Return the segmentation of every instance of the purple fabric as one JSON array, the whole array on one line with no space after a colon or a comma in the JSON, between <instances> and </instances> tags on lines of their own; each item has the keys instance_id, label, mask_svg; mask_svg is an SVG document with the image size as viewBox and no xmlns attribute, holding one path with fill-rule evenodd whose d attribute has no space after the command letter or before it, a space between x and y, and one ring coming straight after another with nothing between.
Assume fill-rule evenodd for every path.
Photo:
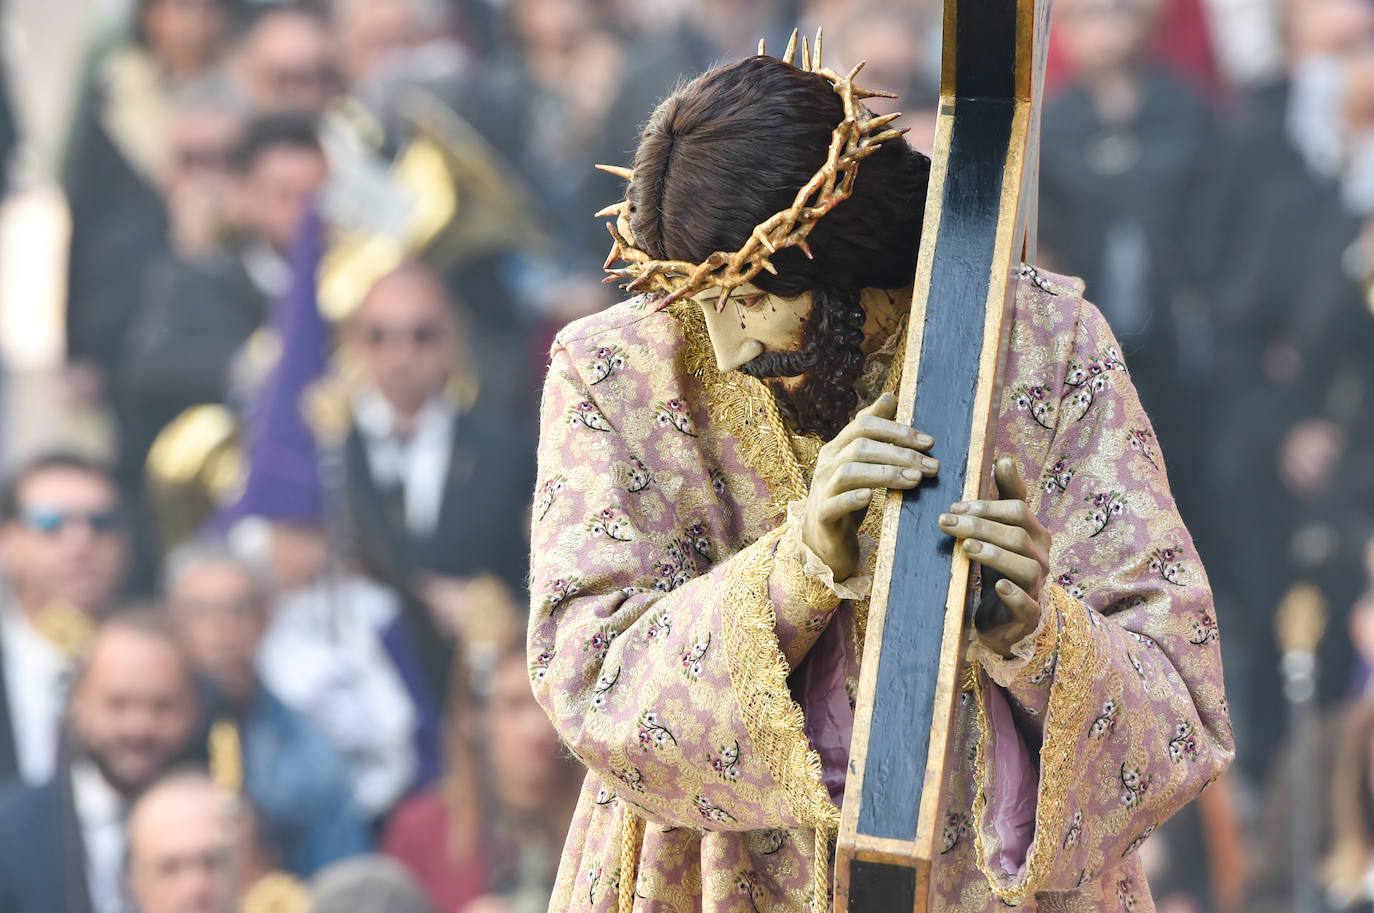
<instances>
[{"instance_id":1,"label":"purple fabric","mask_svg":"<svg viewBox=\"0 0 1374 913\"><path fill-rule=\"evenodd\" d=\"M414 781L408 792L420 791L437 781L442 772L440 707L423 674L415 639L403 616L399 616L380 631L381 642L404 685L418 716L415 738L417 765Z\"/></svg>"},{"instance_id":2,"label":"purple fabric","mask_svg":"<svg viewBox=\"0 0 1374 913\"><path fill-rule=\"evenodd\" d=\"M1016 876L1023 868L1034 834L1038 779L1036 767L1016 726L1006 693L984 675L983 687L987 705L986 712L991 733L987 748L986 765L992 776L992 788L989 792L987 806L987 823L1000 838L1001 846L990 862L1010 878Z\"/></svg>"},{"instance_id":3,"label":"purple fabric","mask_svg":"<svg viewBox=\"0 0 1374 913\"><path fill-rule=\"evenodd\" d=\"M316 272L322 249L322 226L317 212L309 211L291 258L292 278L287 294L275 305L274 326L283 345L278 365L265 385L250 417L249 472L243 496L229 511L228 521L253 516L309 523L319 522L323 515L323 495L318 471L315 439L301 412L302 394L324 372L329 334L316 304Z\"/></svg>"},{"instance_id":4,"label":"purple fabric","mask_svg":"<svg viewBox=\"0 0 1374 913\"><path fill-rule=\"evenodd\" d=\"M812 746L819 754L823 765L823 779L833 801L837 806L842 804L855 713L845 687L847 657L843 641L844 633L838 625L832 624L826 628L805 659L794 672L789 681L793 695L804 709L806 724L805 729Z\"/></svg>"}]
</instances>

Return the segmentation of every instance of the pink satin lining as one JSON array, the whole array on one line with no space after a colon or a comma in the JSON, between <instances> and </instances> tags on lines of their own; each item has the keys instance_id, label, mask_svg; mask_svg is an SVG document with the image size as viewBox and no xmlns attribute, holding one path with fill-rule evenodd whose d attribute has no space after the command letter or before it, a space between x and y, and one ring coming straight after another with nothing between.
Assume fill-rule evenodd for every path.
<instances>
[{"instance_id":1,"label":"pink satin lining","mask_svg":"<svg viewBox=\"0 0 1374 913\"><path fill-rule=\"evenodd\" d=\"M1034 836L1038 781L1038 771L1015 723L1009 701L1004 691L984 675L982 679L982 690L987 704L986 713L991 732L984 762L993 777L987 801L986 822L1000 842L1000 849L987 861L1011 880L1021 871Z\"/></svg>"},{"instance_id":2,"label":"pink satin lining","mask_svg":"<svg viewBox=\"0 0 1374 913\"><path fill-rule=\"evenodd\" d=\"M825 629L790 679L791 691L804 710L806 735L822 760L823 779L835 805L842 805L854 716L845 687L846 657L842 626L830 625Z\"/></svg>"}]
</instances>

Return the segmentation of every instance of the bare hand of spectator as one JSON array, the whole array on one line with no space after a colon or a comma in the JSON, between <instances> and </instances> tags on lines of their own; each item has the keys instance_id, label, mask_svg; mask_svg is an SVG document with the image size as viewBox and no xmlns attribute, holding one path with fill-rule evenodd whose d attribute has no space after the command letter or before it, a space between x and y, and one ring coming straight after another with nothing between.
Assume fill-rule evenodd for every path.
<instances>
[{"instance_id":1,"label":"bare hand of spectator","mask_svg":"<svg viewBox=\"0 0 1374 913\"><path fill-rule=\"evenodd\" d=\"M508 587L496 577L489 575L470 577L450 577L423 573L416 582L416 592L427 605L440 629L469 643L484 642L505 643L515 635L519 625L512 595Z\"/></svg>"},{"instance_id":2,"label":"bare hand of spectator","mask_svg":"<svg viewBox=\"0 0 1374 913\"><path fill-rule=\"evenodd\" d=\"M488 894L477 898L461 908L460 913L514 913L513 905L507 898L494 894Z\"/></svg>"},{"instance_id":3,"label":"bare hand of spectator","mask_svg":"<svg viewBox=\"0 0 1374 913\"><path fill-rule=\"evenodd\" d=\"M224 221L224 207L223 194L212 181L185 181L172 189L167 200L170 223L169 239L174 250L183 257L192 257L207 252L215 246Z\"/></svg>"},{"instance_id":4,"label":"bare hand of spectator","mask_svg":"<svg viewBox=\"0 0 1374 913\"><path fill-rule=\"evenodd\" d=\"M1318 492L1329 482L1332 473L1344 449L1345 437L1339 426L1327 419L1307 419L1291 428L1280 445L1279 470L1281 478L1292 492L1308 496Z\"/></svg>"}]
</instances>

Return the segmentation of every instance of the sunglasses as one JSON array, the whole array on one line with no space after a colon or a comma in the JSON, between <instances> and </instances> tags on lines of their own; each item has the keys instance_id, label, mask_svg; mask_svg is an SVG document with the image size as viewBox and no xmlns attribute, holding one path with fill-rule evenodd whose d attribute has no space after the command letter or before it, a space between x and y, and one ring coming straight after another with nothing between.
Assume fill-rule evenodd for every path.
<instances>
[{"instance_id":1,"label":"sunglasses","mask_svg":"<svg viewBox=\"0 0 1374 913\"><path fill-rule=\"evenodd\" d=\"M58 536L67 526L75 524L85 524L95 535L109 535L123 528L123 517L121 512L116 508L87 512L66 512L56 508L30 507L21 511L21 520L30 529L51 537Z\"/></svg>"},{"instance_id":2,"label":"sunglasses","mask_svg":"<svg viewBox=\"0 0 1374 913\"><path fill-rule=\"evenodd\" d=\"M388 329L380 326L371 326L362 328L361 333L363 341L370 347L379 347L389 343L408 343L418 348L424 348L437 344L442 336L442 328L436 324L421 324L413 327Z\"/></svg>"}]
</instances>

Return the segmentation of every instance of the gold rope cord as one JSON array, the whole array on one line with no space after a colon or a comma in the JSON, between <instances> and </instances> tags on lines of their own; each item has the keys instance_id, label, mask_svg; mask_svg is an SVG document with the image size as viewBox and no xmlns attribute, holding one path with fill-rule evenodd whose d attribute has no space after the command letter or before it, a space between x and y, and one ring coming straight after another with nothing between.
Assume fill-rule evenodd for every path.
<instances>
[{"instance_id":1,"label":"gold rope cord","mask_svg":"<svg viewBox=\"0 0 1374 913\"><path fill-rule=\"evenodd\" d=\"M618 897L618 913L632 913L638 875L638 867L642 850L645 825L644 819L634 814L628 802L622 801L624 808L624 818L621 830L621 852Z\"/></svg>"}]
</instances>

